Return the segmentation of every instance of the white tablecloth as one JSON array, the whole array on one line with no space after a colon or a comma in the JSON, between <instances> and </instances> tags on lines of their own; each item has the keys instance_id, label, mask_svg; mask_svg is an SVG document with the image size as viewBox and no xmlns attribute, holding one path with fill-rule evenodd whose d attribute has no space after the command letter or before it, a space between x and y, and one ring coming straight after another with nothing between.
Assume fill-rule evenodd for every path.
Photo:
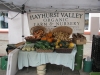
<instances>
[{"instance_id":1,"label":"white tablecloth","mask_svg":"<svg viewBox=\"0 0 100 75\"><path fill-rule=\"evenodd\" d=\"M20 51L22 50L19 51L18 60L18 68L21 69L24 67L29 67L30 66L35 67L40 65L43 64L49 63L58 65L62 65L68 67L73 70L74 70L74 66L75 56L76 52L77 52L75 48L74 48L72 52L70 53L55 53L57 52L49 53L38 53L35 51L26 52L28 51Z\"/></svg>"}]
</instances>

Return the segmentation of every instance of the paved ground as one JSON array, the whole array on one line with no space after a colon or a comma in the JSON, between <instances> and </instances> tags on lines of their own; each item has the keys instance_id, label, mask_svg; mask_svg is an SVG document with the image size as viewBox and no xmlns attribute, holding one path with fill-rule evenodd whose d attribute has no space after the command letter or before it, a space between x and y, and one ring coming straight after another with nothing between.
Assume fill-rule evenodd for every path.
<instances>
[{"instance_id":1,"label":"paved ground","mask_svg":"<svg viewBox=\"0 0 100 75\"><path fill-rule=\"evenodd\" d=\"M62 74L62 67L61 66L53 65L49 65L49 67L47 67L46 74L44 75L89 75L89 73L86 73L82 71L84 70L77 71L73 71L70 69L65 67ZM29 71L27 73L27 68L24 68L16 73L16 75L37 75L37 72L35 67L29 67ZM0 70L0 75L6 75L6 71L4 70Z\"/></svg>"},{"instance_id":2,"label":"paved ground","mask_svg":"<svg viewBox=\"0 0 100 75\"><path fill-rule=\"evenodd\" d=\"M88 42L90 43L86 43L84 46L83 52L83 56L84 58L88 56L92 57L91 56L92 44L93 43Z\"/></svg>"},{"instance_id":3,"label":"paved ground","mask_svg":"<svg viewBox=\"0 0 100 75\"><path fill-rule=\"evenodd\" d=\"M2 56L6 55L6 49L8 42L9 41L1 40L0 41L0 56Z\"/></svg>"}]
</instances>

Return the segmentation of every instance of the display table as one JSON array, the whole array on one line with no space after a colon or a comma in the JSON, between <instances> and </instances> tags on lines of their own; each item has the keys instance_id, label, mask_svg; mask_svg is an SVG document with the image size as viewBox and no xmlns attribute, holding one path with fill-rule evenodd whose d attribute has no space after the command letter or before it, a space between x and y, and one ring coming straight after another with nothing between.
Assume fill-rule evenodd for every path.
<instances>
[{"instance_id":1,"label":"display table","mask_svg":"<svg viewBox=\"0 0 100 75\"><path fill-rule=\"evenodd\" d=\"M71 53L55 53L57 52L50 53L38 53L35 51L26 52L28 51L21 51L20 49L18 56L18 66L19 70L23 68L24 67L30 67L28 66L36 67L42 64L51 63L51 64L62 65L66 67L68 67L73 70L74 70L74 67L75 55L77 51L75 47Z\"/></svg>"}]
</instances>

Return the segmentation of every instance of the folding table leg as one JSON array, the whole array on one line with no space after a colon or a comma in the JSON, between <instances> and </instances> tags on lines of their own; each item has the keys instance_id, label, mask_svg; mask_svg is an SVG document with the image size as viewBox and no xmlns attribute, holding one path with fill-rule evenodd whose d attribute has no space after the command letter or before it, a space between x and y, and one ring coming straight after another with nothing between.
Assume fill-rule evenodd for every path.
<instances>
[{"instance_id":1,"label":"folding table leg","mask_svg":"<svg viewBox=\"0 0 100 75\"><path fill-rule=\"evenodd\" d=\"M62 70L61 75L63 75L64 70L63 72L64 69L64 66L62 66Z\"/></svg>"},{"instance_id":2,"label":"folding table leg","mask_svg":"<svg viewBox=\"0 0 100 75\"><path fill-rule=\"evenodd\" d=\"M62 70L61 75L67 74L66 75L68 74L64 73L64 66L62 64Z\"/></svg>"},{"instance_id":3,"label":"folding table leg","mask_svg":"<svg viewBox=\"0 0 100 75\"><path fill-rule=\"evenodd\" d=\"M29 73L29 67L27 67L27 73Z\"/></svg>"},{"instance_id":4,"label":"folding table leg","mask_svg":"<svg viewBox=\"0 0 100 75\"><path fill-rule=\"evenodd\" d=\"M64 71L64 66L62 64L62 68L61 75L69 75L67 74L69 73L66 74ZM79 69L78 72L74 72L74 74L77 74L75 75L79 74L80 75Z\"/></svg>"}]
</instances>

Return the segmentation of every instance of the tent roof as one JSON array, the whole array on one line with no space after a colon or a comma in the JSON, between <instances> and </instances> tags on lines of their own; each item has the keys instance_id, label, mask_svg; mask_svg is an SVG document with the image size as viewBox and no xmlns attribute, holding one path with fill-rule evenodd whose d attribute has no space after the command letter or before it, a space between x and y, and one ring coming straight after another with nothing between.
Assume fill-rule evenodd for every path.
<instances>
[{"instance_id":1,"label":"tent roof","mask_svg":"<svg viewBox=\"0 0 100 75\"><path fill-rule=\"evenodd\" d=\"M25 7L25 11L29 12L28 11L30 10L34 12L41 12L46 11L44 12L48 11L52 11L50 10L55 11L55 10L60 11L67 11L71 10L78 11L76 10L81 11L79 10L84 11L91 11L98 12L99 11L100 13L100 0L0 0L0 9L3 10L10 10L14 11L21 12L22 9L21 8L24 3Z\"/></svg>"}]
</instances>

